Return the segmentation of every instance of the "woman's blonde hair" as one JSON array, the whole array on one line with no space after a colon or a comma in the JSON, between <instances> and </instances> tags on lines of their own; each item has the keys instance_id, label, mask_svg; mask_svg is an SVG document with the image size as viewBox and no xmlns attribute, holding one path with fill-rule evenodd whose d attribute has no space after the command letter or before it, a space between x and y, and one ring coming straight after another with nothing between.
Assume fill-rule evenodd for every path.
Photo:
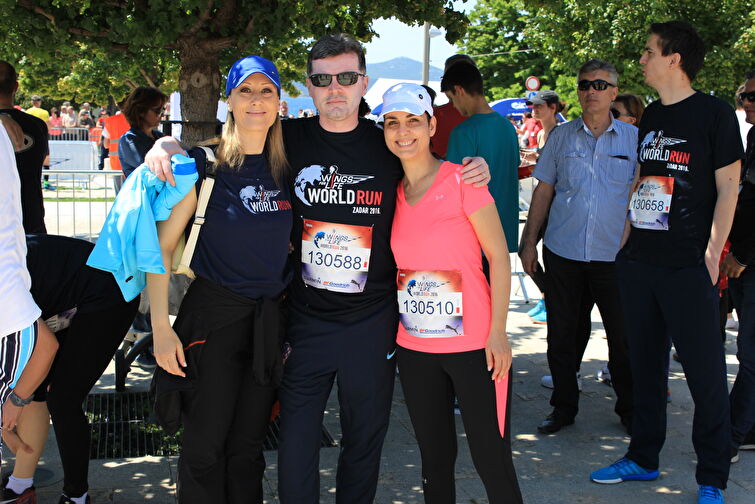
<instances>
[{"instance_id":1,"label":"woman's blonde hair","mask_svg":"<svg viewBox=\"0 0 755 504\"><path fill-rule=\"evenodd\" d=\"M285 177L289 170L289 166L283 140L281 118L276 113L276 119L268 130L264 150L264 154L267 160L272 176L279 187L286 183ZM233 113L229 111L216 152L216 167L224 163L233 169L238 169L242 164L245 156L234 120Z\"/></svg>"}]
</instances>

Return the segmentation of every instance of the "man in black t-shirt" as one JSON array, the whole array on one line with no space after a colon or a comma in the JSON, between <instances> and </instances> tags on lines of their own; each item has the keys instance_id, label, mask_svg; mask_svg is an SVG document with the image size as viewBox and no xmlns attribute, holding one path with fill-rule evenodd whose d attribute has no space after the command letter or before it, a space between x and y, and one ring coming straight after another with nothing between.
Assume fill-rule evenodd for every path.
<instances>
[{"instance_id":1,"label":"man in black t-shirt","mask_svg":"<svg viewBox=\"0 0 755 504\"><path fill-rule=\"evenodd\" d=\"M628 239L616 262L626 323L634 387L633 434L627 454L619 461L590 475L593 482L614 483L629 480L651 480L658 477L659 455L666 436L666 369L671 340L676 347L695 405L692 440L698 458L696 477L699 487L698 503L723 503L722 490L726 488L730 462L730 426L728 393L724 351L720 338L718 306L719 257L730 229L736 203L742 149L736 117L731 107L717 98L694 90L690 85L703 63L705 47L696 31L685 23L673 21L651 25L650 34L641 61L646 82L659 93L660 99L647 107L639 127L639 177L630 201Z\"/></svg>"},{"instance_id":2,"label":"man in black t-shirt","mask_svg":"<svg viewBox=\"0 0 755 504\"><path fill-rule=\"evenodd\" d=\"M307 504L319 502L319 450L322 416L334 382L337 378L342 431L336 493L337 503L364 504L373 502L376 490L382 444L388 425L395 372L395 341L398 319L396 296L396 268L390 247L390 233L395 205L396 187L403 174L399 160L388 151L381 131L372 121L358 118L358 107L368 85L363 48L358 42L343 34L320 38L309 54L307 87L320 113L316 117L286 121L283 125L292 177L293 231L293 275L289 298L291 310L287 336L291 348L281 387L281 443L279 449L279 493L282 504Z\"/></svg>"},{"instance_id":3,"label":"man in black t-shirt","mask_svg":"<svg viewBox=\"0 0 755 504\"><path fill-rule=\"evenodd\" d=\"M16 152L16 162L21 182L21 195L24 229L26 233L46 233L44 218L44 210L41 180L41 174L44 162L48 155L48 131L45 122L34 116L13 108L14 102L14 95L18 88L17 75L14 67L6 61L0 61L0 114L7 114L18 123L24 134L24 144L21 150Z\"/></svg>"},{"instance_id":4,"label":"man in black t-shirt","mask_svg":"<svg viewBox=\"0 0 755 504\"><path fill-rule=\"evenodd\" d=\"M730 251L722 263L721 272L729 277L729 288L739 319L739 329L737 337L739 368L735 382L730 394L730 400L732 427L732 462L738 461L738 449L755 449L755 313L752 309L755 305L755 127L751 127L748 134L745 164L742 174L741 186L732 228L729 235ZM748 124L755 124L755 69L747 73L744 88L740 95Z\"/></svg>"}]
</instances>

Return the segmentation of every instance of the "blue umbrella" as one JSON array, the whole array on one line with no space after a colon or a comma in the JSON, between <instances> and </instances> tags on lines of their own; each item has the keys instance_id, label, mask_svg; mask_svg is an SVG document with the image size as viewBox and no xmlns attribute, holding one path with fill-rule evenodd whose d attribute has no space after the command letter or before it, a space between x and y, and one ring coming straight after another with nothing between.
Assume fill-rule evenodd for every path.
<instances>
[{"instance_id":1,"label":"blue umbrella","mask_svg":"<svg viewBox=\"0 0 755 504\"><path fill-rule=\"evenodd\" d=\"M531 112L531 107L527 106L525 98L508 98L497 101L491 104L491 108L500 114L505 117L510 115L521 116L526 112Z\"/></svg>"}]
</instances>

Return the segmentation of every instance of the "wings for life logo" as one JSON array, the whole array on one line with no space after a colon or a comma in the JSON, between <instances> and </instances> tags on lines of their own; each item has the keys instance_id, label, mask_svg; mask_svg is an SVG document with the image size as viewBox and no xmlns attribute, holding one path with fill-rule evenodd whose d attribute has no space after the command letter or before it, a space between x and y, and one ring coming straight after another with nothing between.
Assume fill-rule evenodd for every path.
<instances>
[{"instance_id":1,"label":"wings for life logo","mask_svg":"<svg viewBox=\"0 0 755 504\"><path fill-rule=\"evenodd\" d=\"M269 190L265 189L264 185L252 185L242 188L239 195L245 208L253 214L290 210L291 206L290 202L286 200L277 200L273 199L282 191L278 190Z\"/></svg>"},{"instance_id":2,"label":"wings for life logo","mask_svg":"<svg viewBox=\"0 0 755 504\"><path fill-rule=\"evenodd\" d=\"M314 246L318 248L332 248L339 249L344 244L358 239L360 237L352 237L351 235L343 233L338 233L335 229L330 233L323 231L316 232L313 242Z\"/></svg>"},{"instance_id":3,"label":"wings for life logo","mask_svg":"<svg viewBox=\"0 0 755 504\"><path fill-rule=\"evenodd\" d=\"M339 173L339 166L310 165L300 170L295 180L294 187L294 193L304 205L309 206L316 204L358 205L379 206L382 200L382 192L378 191L356 189L354 186L374 178L373 175Z\"/></svg>"},{"instance_id":4,"label":"wings for life logo","mask_svg":"<svg viewBox=\"0 0 755 504\"><path fill-rule=\"evenodd\" d=\"M449 283L449 281L439 281L428 279L425 275L420 279L413 279L408 282L406 290L409 296L413 297L428 296L438 296L437 289Z\"/></svg>"},{"instance_id":5,"label":"wings for life logo","mask_svg":"<svg viewBox=\"0 0 755 504\"><path fill-rule=\"evenodd\" d=\"M687 142L686 140L677 138L665 137L662 130L657 132L653 131L648 132L640 144L639 162L654 161L667 162L667 168L680 171L689 171L689 165L691 153L672 149L669 147Z\"/></svg>"}]
</instances>

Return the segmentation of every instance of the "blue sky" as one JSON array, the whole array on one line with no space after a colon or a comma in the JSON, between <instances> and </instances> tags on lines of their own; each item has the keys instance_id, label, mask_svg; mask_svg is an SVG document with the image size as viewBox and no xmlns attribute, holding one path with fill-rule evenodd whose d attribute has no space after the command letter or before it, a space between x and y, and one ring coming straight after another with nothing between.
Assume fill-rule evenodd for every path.
<instances>
[{"instance_id":1,"label":"blue sky","mask_svg":"<svg viewBox=\"0 0 755 504\"><path fill-rule=\"evenodd\" d=\"M423 30L422 25L412 27L393 19L381 19L374 21L373 27L377 34L370 43L365 44L368 64L386 61L401 56L407 57L422 62L423 54ZM442 35L431 38L430 47L430 65L442 68L446 58L458 52L457 48L447 43L445 39L445 31L441 29ZM476 5L476 0L469 0L465 2L459 1L453 2L455 9L468 12Z\"/></svg>"}]
</instances>

